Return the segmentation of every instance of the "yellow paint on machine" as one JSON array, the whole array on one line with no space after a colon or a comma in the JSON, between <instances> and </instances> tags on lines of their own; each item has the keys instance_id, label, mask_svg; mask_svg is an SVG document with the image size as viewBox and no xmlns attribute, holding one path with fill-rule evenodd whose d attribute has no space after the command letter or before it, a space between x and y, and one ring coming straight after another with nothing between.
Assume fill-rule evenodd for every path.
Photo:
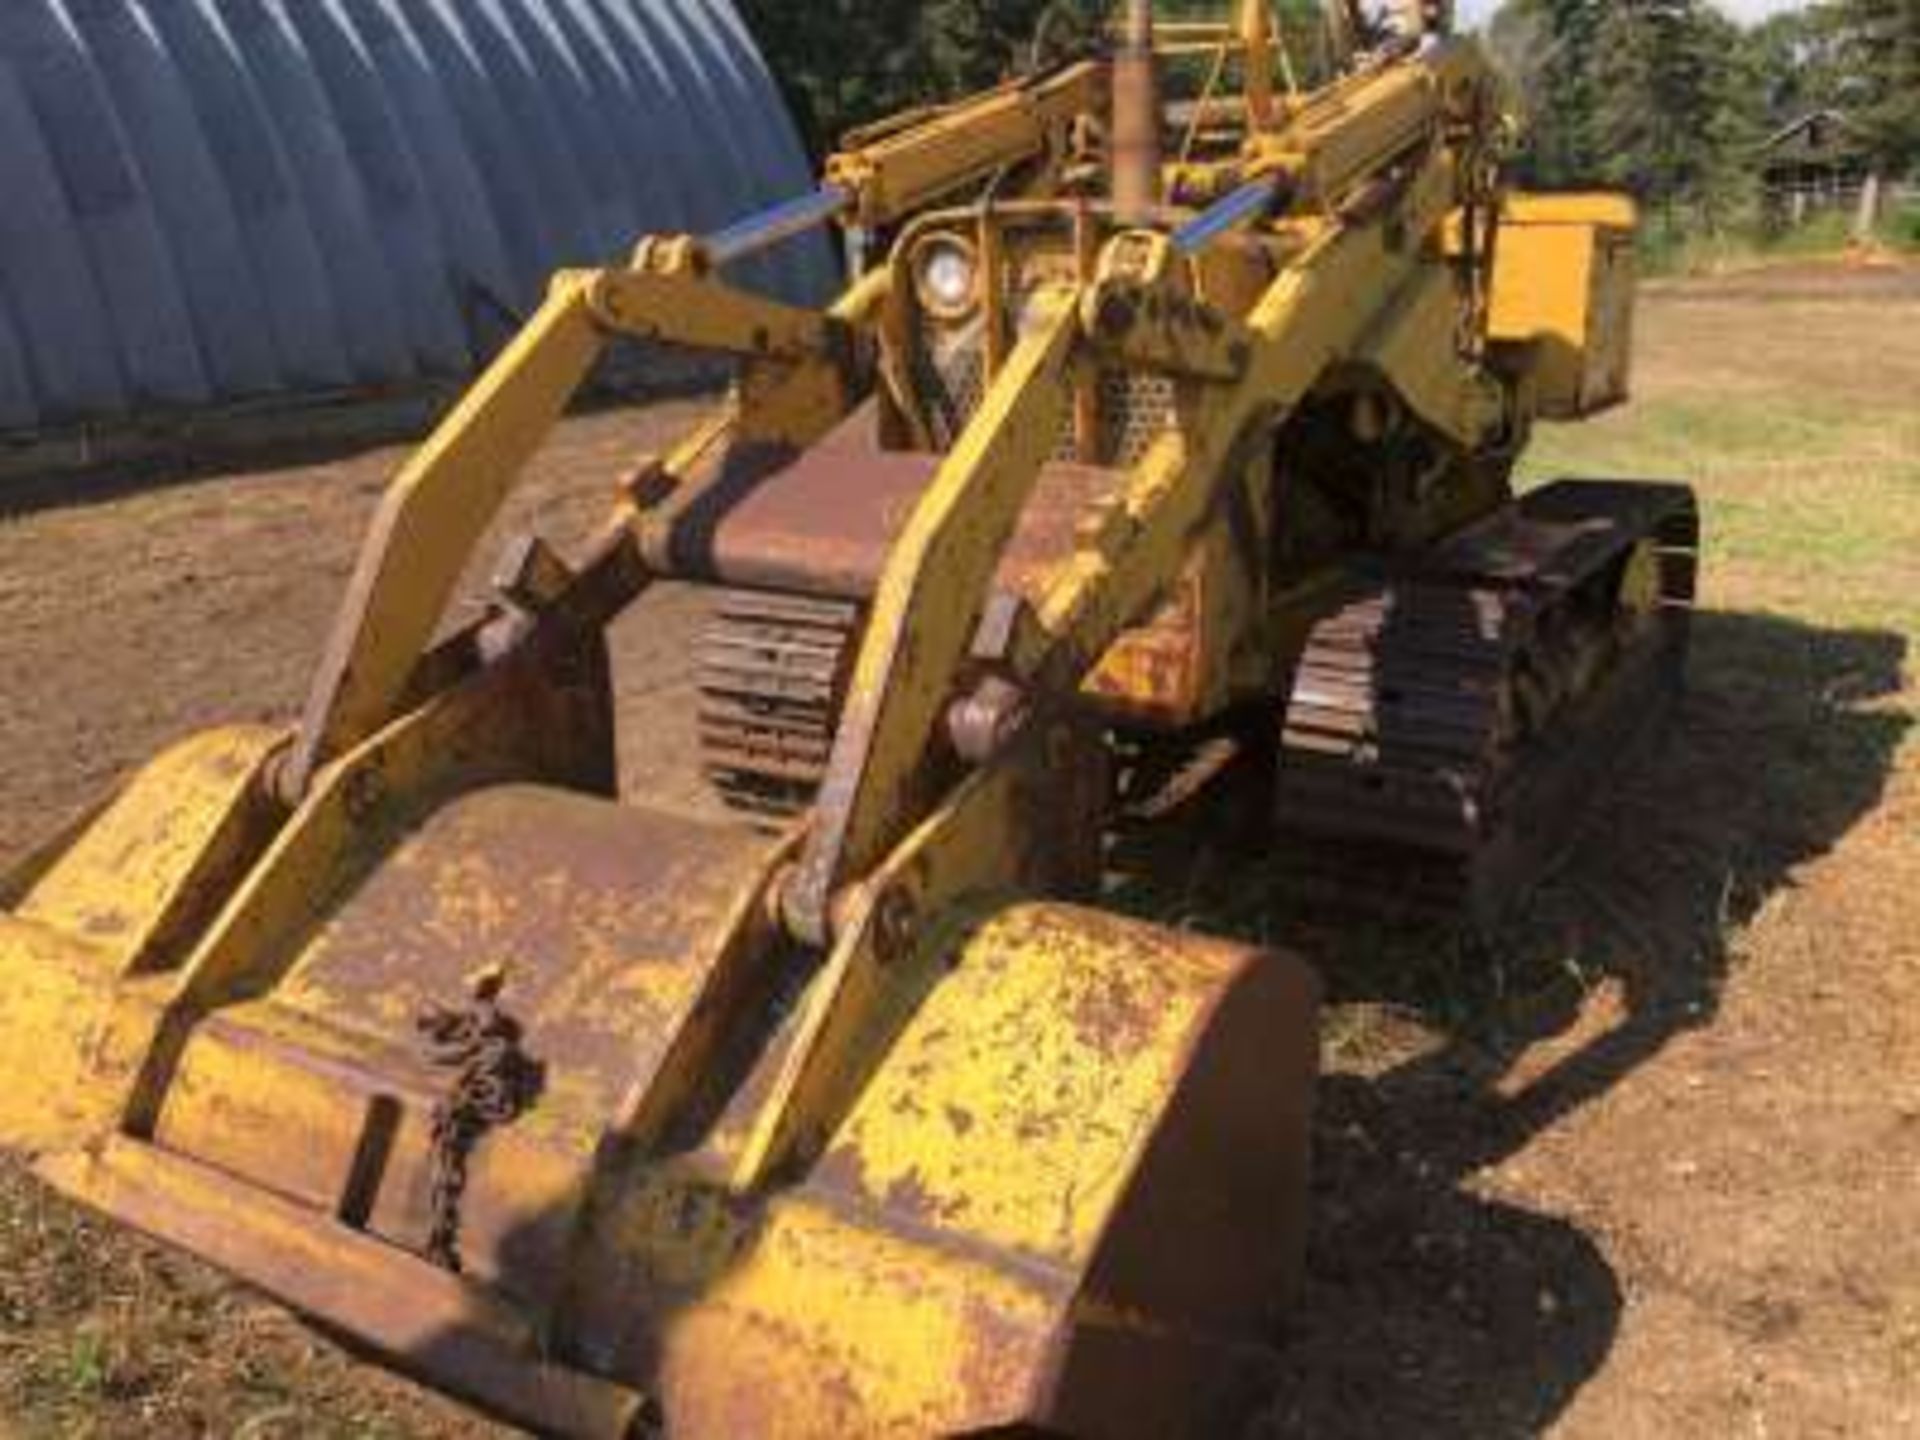
<instances>
[{"instance_id":1,"label":"yellow paint on machine","mask_svg":"<svg viewBox=\"0 0 1920 1440\"><path fill-rule=\"evenodd\" d=\"M1578 419L1623 401L1628 396L1637 217L1631 200L1614 194L1509 196L1499 240L1488 334L1494 341L1538 347L1534 371L1540 415L1555 419Z\"/></svg>"},{"instance_id":2,"label":"yellow paint on machine","mask_svg":"<svg viewBox=\"0 0 1920 1440\"><path fill-rule=\"evenodd\" d=\"M176 745L134 777L66 849L22 878L12 915L0 913L0 1070L0 1143L32 1151L79 1143L111 1122L172 985L170 976L195 928L208 922L270 833L272 806L263 799L265 766L284 744L284 733L256 726L205 733Z\"/></svg>"},{"instance_id":3,"label":"yellow paint on machine","mask_svg":"<svg viewBox=\"0 0 1920 1440\"><path fill-rule=\"evenodd\" d=\"M640 1420L698 1437L912 1435L1023 1426L1094 1435L1219 1434L1241 1346L1262 1341L1300 1276L1317 1048L1317 985L1297 959L1070 904L1100 892L1117 717L1178 742L1281 702L1286 645L1388 491L1436 528L1499 506L1506 460L1534 413L1581 414L1624 394L1632 211L1608 198L1499 198L1496 85L1474 46L1444 42L1379 52L1311 95L1252 85L1236 144L1209 133L1145 187L1165 201L1121 216L1099 188L1110 67L1081 63L854 136L802 209L902 231L896 254L820 312L776 304L720 277L740 238L650 237L624 263L558 275L544 305L396 478L375 517L295 731L221 730L173 749L0 886L0 1137L69 1194L213 1261L358 1338L398 1366L541 1431L622 1435ZM798 819L715 820L619 791L607 627L657 580L734 584L715 535L818 445L833 481L908 476L861 538L856 579L788 576L768 602L803 632L772 641L801 703L828 713L773 742L824 751L817 792ZM610 344L626 337L721 351L738 361L738 383L685 441L630 475L607 529L572 562L533 540L512 547L476 618L447 629L448 599L518 476ZM1226 42L1263 57L1279 43L1255 3ZM836 541L813 500L786 513L817 550ZM977 327L978 374L959 340L934 354L929 329ZM845 638L807 629L823 600L854 616ZM1331 458L1326 476L1289 470L1293 445ZM1251 193L1266 204L1198 217L1212 199ZM1372 444L1374 473L1339 474L1341 457ZM1026 529L1065 469L1067 503ZM788 712L734 704L765 732Z\"/></svg>"}]
</instances>

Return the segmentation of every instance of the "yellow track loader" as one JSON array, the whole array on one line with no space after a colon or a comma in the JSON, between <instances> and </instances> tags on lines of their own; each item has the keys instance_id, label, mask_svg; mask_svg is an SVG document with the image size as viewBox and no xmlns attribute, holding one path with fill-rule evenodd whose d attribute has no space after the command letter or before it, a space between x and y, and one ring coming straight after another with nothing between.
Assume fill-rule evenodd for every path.
<instances>
[{"instance_id":1,"label":"yellow track loader","mask_svg":"<svg viewBox=\"0 0 1920 1440\"><path fill-rule=\"evenodd\" d=\"M1300 1266L1317 986L1298 959L1102 911L1115 817L1151 815L1164 790L1227 785L1256 800L1306 885L1423 895L1488 921L1551 859L1594 782L1675 692L1684 652L1697 522L1683 488L1571 480L1515 497L1508 480L1535 418L1583 416L1625 395L1635 217L1622 198L1522 196L1502 180L1509 126L1483 55L1416 6L1386 25L1333 5L1330 72L1308 83L1257 0L1225 23L1164 25L1133 3L1109 53L851 136L814 193L714 236L649 238L625 265L558 275L544 306L398 477L380 507L297 725L207 733L166 753L0 885L0 1140L85 1204L211 1260L429 1382L532 1428L579 1435L836 1436L1037 1429L1087 1435L1225 1434ZM676 448L635 468L599 538L571 558L533 537L509 547L483 617L447 630L449 598L517 475L611 344L624 336L730 354L739 368L727 401ZM703 773L727 808L704 820L617 786L606 626L660 580L707 586L712 618L696 643ZM773 303L727 282L732 261L829 223L864 257L844 294L820 312ZM1213 772L1189 762L1223 742L1243 761Z\"/></svg>"}]
</instances>

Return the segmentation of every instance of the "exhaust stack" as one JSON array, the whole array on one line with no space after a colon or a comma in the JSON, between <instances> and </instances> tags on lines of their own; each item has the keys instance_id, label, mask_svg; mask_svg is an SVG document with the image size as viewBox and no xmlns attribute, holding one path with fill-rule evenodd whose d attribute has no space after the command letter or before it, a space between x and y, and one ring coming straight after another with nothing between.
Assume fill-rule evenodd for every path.
<instances>
[{"instance_id":1,"label":"exhaust stack","mask_svg":"<svg viewBox=\"0 0 1920 1440\"><path fill-rule=\"evenodd\" d=\"M1241 17L1241 38L1245 59L1245 95L1251 129L1262 130L1272 126L1274 119L1273 70L1274 60L1272 25L1267 0L1244 0Z\"/></svg>"},{"instance_id":2,"label":"exhaust stack","mask_svg":"<svg viewBox=\"0 0 1920 1440\"><path fill-rule=\"evenodd\" d=\"M1113 66L1113 167L1112 188L1116 219L1127 226L1149 224L1160 201L1161 165L1160 102L1154 43L1153 0L1127 0L1122 40Z\"/></svg>"}]
</instances>

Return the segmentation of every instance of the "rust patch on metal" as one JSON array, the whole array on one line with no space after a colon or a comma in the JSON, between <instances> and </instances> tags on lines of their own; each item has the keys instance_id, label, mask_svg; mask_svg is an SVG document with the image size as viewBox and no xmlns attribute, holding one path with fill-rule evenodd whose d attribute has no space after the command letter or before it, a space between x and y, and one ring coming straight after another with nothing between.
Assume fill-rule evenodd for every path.
<instances>
[{"instance_id":1,"label":"rust patch on metal","mask_svg":"<svg viewBox=\"0 0 1920 1440\"><path fill-rule=\"evenodd\" d=\"M650 1070L692 998L683 982L715 943L740 889L758 874L762 846L750 837L558 791L519 786L487 791L442 808L372 874L318 938L290 988L301 1007L373 1033L405 1034L414 1016L450 993L460 993L477 967L503 967L532 1050L564 1060L568 1077L592 1086L609 1111L636 1074Z\"/></svg>"},{"instance_id":2,"label":"rust patch on metal","mask_svg":"<svg viewBox=\"0 0 1920 1440\"><path fill-rule=\"evenodd\" d=\"M1096 977L1094 983L1079 990L1069 1014L1080 1041L1102 1055L1124 1055L1132 1052L1154 1033L1160 997L1158 985L1136 984L1134 979L1106 972Z\"/></svg>"},{"instance_id":3,"label":"rust patch on metal","mask_svg":"<svg viewBox=\"0 0 1920 1440\"><path fill-rule=\"evenodd\" d=\"M699 503L668 519L662 560L676 573L742 586L863 600L875 592L890 551L943 461L938 453L881 450L872 408L857 412L814 448L796 457L757 451L732 458L723 477L702 492ZM1112 499L1124 477L1116 470L1056 461L1044 466L995 581L998 586L1037 599L1049 572L1073 555L1077 535L1089 512Z\"/></svg>"},{"instance_id":4,"label":"rust patch on metal","mask_svg":"<svg viewBox=\"0 0 1920 1440\"><path fill-rule=\"evenodd\" d=\"M1044 1354L1042 1338L977 1300L969 1300L962 1309L966 1341L953 1371L968 1411L983 1415L999 1413L1014 1417L1034 1418L1036 1354Z\"/></svg>"},{"instance_id":5,"label":"rust patch on metal","mask_svg":"<svg viewBox=\"0 0 1920 1440\"><path fill-rule=\"evenodd\" d=\"M865 1158L857 1142L843 1141L825 1152L815 1164L810 1175L810 1184L842 1195L855 1196L870 1193Z\"/></svg>"},{"instance_id":6,"label":"rust patch on metal","mask_svg":"<svg viewBox=\"0 0 1920 1440\"><path fill-rule=\"evenodd\" d=\"M934 1194L927 1189L923 1178L917 1167L894 1179L888 1186L884 1195L884 1204L891 1212L912 1221L936 1226L952 1207L942 1205Z\"/></svg>"}]
</instances>

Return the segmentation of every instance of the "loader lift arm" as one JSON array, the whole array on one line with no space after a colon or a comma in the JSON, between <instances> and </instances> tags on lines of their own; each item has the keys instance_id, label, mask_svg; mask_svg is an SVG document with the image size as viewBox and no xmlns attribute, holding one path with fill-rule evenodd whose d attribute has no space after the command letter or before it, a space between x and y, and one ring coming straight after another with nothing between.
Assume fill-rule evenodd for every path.
<instances>
[{"instance_id":1,"label":"loader lift arm","mask_svg":"<svg viewBox=\"0 0 1920 1440\"><path fill-rule=\"evenodd\" d=\"M1064 157L1076 119L1104 114L1109 73L1103 62L1086 61L1036 79L1017 81L984 95L910 119L909 123L849 137L849 144L829 159L825 167L826 186L845 195L848 222L869 229L891 225L1008 167L1036 159Z\"/></svg>"},{"instance_id":2,"label":"loader lift arm","mask_svg":"<svg viewBox=\"0 0 1920 1440\"><path fill-rule=\"evenodd\" d=\"M1086 292L1057 296L1051 318L1023 341L915 513L883 576L814 824L782 898L786 922L798 936L833 947L828 975L738 1182L754 1186L812 1158L807 1149L843 1115L914 993L932 978L901 960L891 930L1012 881L991 859L1013 853L1017 824L1007 777L1049 740L1045 728L1114 641L1164 596L1229 489L1266 455L1278 425L1323 374L1325 355L1354 349L1378 314L1350 303L1354 293L1393 295L1409 283L1416 267L1378 224L1329 231L1257 305L1244 324L1169 303L1143 305L1135 282L1111 275ZM1184 312L1200 332L1233 337L1234 367L1193 388L1194 419L1163 438L1126 477L1119 499L1083 536L1079 551L1032 611L1022 607L999 626L996 653L971 652L999 554L1055 440L1068 374L1100 353L1128 349L1164 370L1197 380L1194 343L1162 318ZM995 752L932 813L913 809L917 770L955 706L971 698L994 708ZM1466 431L1493 424L1497 415L1464 395L1457 421ZM958 688L972 659L999 683L966 696Z\"/></svg>"},{"instance_id":3,"label":"loader lift arm","mask_svg":"<svg viewBox=\"0 0 1920 1440\"><path fill-rule=\"evenodd\" d=\"M797 447L812 442L852 404L855 388L852 324L869 315L884 293L883 279L859 285L824 315L799 309L728 286L712 275L718 267L839 216L870 227L884 225L1003 168L1060 150L1073 117L1098 113L1105 87L1105 66L1086 61L1040 79L1018 82L854 144L831 159L820 195L757 215L713 237L656 237L642 242L628 267L558 274L541 309L443 422L384 497L318 671L280 787L289 798L307 793L317 769L388 720L466 562L515 480L561 416L612 338L620 336L737 355L792 392L785 398L761 394L756 422Z\"/></svg>"},{"instance_id":4,"label":"loader lift arm","mask_svg":"<svg viewBox=\"0 0 1920 1440\"><path fill-rule=\"evenodd\" d=\"M319 769L392 719L464 567L519 475L553 429L612 338L623 336L734 354L772 378L760 388L774 414L756 416L758 424L779 426L790 443L806 444L839 416L836 410L808 415L805 404L779 405L781 384L798 393L824 390L844 407L856 382L852 323L874 303L883 281L855 288L827 313L798 309L736 289L707 274L698 242L683 238L644 243L629 269L562 272L541 309L437 429L384 495L323 654L279 788L288 799L306 795Z\"/></svg>"},{"instance_id":5,"label":"loader lift arm","mask_svg":"<svg viewBox=\"0 0 1920 1440\"><path fill-rule=\"evenodd\" d=\"M1368 331L1420 294L1418 252L1403 237L1436 231L1446 212L1444 159L1428 149L1447 88L1421 77L1341 81L1342 102L1306 109L1297 135L1249 147L1254 172L1273 182L1269 203L1300 206L1295 257L1243 320L1219 312L1186 292L1180 264L1254 219L1237 190L1171 236L1125 231L1111 242L1091 285L1057 287L1031 304L1027 332L913 511L880 580L812 825L778 898L790 933L830 954L828 974L738 1177L751 1187L798 1162L857 1093L861 1069L885 1050L884 1029L916 982L911 967L881 965L882 929L1011 878L943 857L996 854L992 831L1014 824L990 753L971 757L983 770L950 796L928 795L921 773L958 704L980 700L1002 745L1012 745L1027 720L1072 694L1114 640L1167 593L1206 523L1291 409L1324 374L1329 357L1363 352ZM390 509L445 505L464 529L433 525L437 557L428 590L416 562L391 565L395 597L383 611L377 587L356 586L300 743L325 755L390 713L464 558L503 495L460 467L458 456L487 450L488 403L517 438L493 453L500 484L558 417L605 335L620 333L734 352L759 374L784 376L791 404L764 384L744 387L722 434L700 433L662 467L665 484L639 502L630 522L644 536L652 512L713 452L752 429L804 448L851 410L859 393L852 355L886 299L886 272L876 272L823 316L732 291L711 273L715 251L729 257L836 213L889 215L888 186L949 190L979 176L981 147L954 150L945 113L880 139L838 169L867 187L859 204L782 207L711 242L657 239L642 243L632 269L562 277L549 308L448 426L396 486ZM974 653L995 567L1054 447L1078 376L1105 359L1179 377L1185 417L1142 458L1038 605L1002 617L998 653ZM974 103L1002 123L994 164L1043 152L1053 117L1017 86ZM1498 398L1470 385L1441 395L1432 419L1475 445L1503 419ZM1385 203L1333 225L1322 210L1389 157L1414 156ZM1084 105L1099 67L1068 70L1049 92ZM1405 346L1381 363L1413 367L1397 379L1414 394L1432 357ZM922 858L919 884L886 883L904 846ZM398 523L377 530L361 571L379 573ZM408 605L407 643L393 612Z\"/></svg>"},{"instance_id":6,"label":"loader lift arm","mask_svg":"<svg viewBox=\"0 0 1920 1440\"><path fill-rule=\"evenodd\" d=\"M1172 291L1169 265L1132 256L1089 289L1056 291L914 512L883 576L815 823L782 895L783 915L797 938L830 950L829 973L736 1181L751 1189L797 1163L850 1102L921 974L879 959L904 905L917 916L1011 880L974 858L1006 851L991 837L1010 823L1006 785L992 765L929 813L915 774L960 693L997 559L1059 432L1076 367L1115 352L1189 378L1201 419L1162 440L1135 468L1113 508L1034 613L1020 614L994 667L1022 703L1069 695L1117 635L1154 604L1179 572L1201 526L1290 405L1317 379L1326 355L1352 348L1374 314L1349 302L1353 293L1396 294L1413 268L1375 225L1340 227L1306 253L1242 325ZM526 337L395 486L360 573L387 577L386 586L356 584L335 641L340 662L323 671L326 724L304 730L301 745L365 737L394 711L462 565L524 457L553 422L608 333L690 340L747 355L757 364L827 373L843 382L841 407L813 413L796 443L824 432L854 400L841 367L860 325L876 309L879 273L824 317L744 296L700 271L697 245L643 246L661 269L566 276ZM920 864L911 893L885 881L910 834ZM512 449L489 450L491 425L519 428ZM1146 304L1145 290L1169 286L1165 304ZM461 463L472 452L490 456L478 470Z\"/></svg>"}]
</instances>

